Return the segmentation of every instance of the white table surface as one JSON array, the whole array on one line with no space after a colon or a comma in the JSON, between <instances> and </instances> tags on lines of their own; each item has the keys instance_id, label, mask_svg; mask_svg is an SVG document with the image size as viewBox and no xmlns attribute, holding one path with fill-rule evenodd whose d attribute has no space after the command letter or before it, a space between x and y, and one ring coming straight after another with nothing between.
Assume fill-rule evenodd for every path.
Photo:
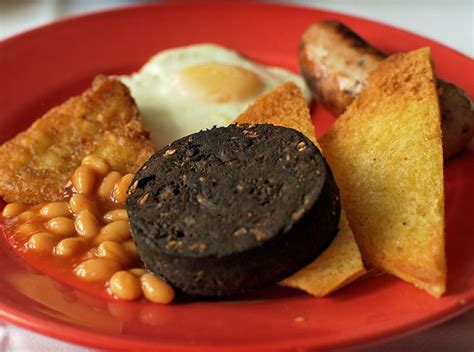
<instances>
[{"instance_id":1,"label":"white table surface","mask_svg":"<svg viewBox=\"0 0 474 352\"><path fill-rule=\"evenodd\" d=\"M414 32L438 41L471 57L474 57L474 0L435 0L431 1L425 0L412 1L404 0L346 0L319 1L303 0L274 1L332 10L375 20ZM0 39L8 37L65 16L137 2L130 0L78 0L74 1L56 0L0 0ZM447 322L423 332L387 343L357 350L361 352L390 351L436 351L459 351L474 352L474 309ZM70 344L33 333L5 322L0 322L0 352L21 351L33 351L37 352L48 351L89 352L93 349Z\"/></svg>"}]
</instances>

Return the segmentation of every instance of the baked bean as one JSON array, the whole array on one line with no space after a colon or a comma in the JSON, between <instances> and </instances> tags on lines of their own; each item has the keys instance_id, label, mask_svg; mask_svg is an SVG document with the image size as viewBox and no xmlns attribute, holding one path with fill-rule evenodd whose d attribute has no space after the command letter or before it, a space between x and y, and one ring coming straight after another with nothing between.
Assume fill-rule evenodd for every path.
<instances>
[{"instance_id":1,"label":"baked bean","mask_svg":"<svg viewBox=\"0 0 474 352\"><path fill-rule=\"evenodd\" d=\"M104 159L96 155L91 154L87 156L83 159L81 164L90 168L97 174L102 176L107 174L110 170L110 166L108 162Z\"/></svg>"},{"instance_id":2,"label":"baked bean","mask_svg":"<svg viewBox=\"0 0 474 352\"><path fill-rule=\"evenodd\" d=\"M115 221L122 220L128 221L128 217L126 209L117 209L108 212L103 216L103 220L108 223Z\"/></svg>"},{"instance_id":3,"label":"baked bean","mask_svg":"<svg viewBox=\"0 0 474 352\"><path fill-rule=\"evenodd\" d=\"M29 210L22 212L18 217L18 221L21 222L35 222L43 220L42 216L40 215L35 211L31 210Z\"/></svg>"},{"instance_id":4,"label":"baked bean","mask_svg":"<svg viewBox=\"0 0 474 352\"><path fill-rule=\"evenodd\" d=\"M144 269L140 268L133 268L128 271L136 276L140 277L147 273L148 272Z\"/></svg>"},{"instance_id":5,"label":"baked bean","mask_svg":"<svg viewBox=\"0 0 474 352\"><path fill-rule=\"evenodd\" d=\"M75 194L70 198L69 202L69 206L72 211L77 215L78 214L84 210L88 210L94 214L96 214L97 211L95 206L93 202L85 196L81 194Z\"/></svg>"},{"instance_id":6,"label":"baked bean","mask_svg":"<svg viewBox=\"0 0 474 352\"><path fill-rule=\"evenodd\" d=\"M27 243L27 247L28 249L36 252L45 254L46 253L51 253L54 247L58 241L57 237L47 232L42 232L34 234L30 237Z\"/></svg>"},{"instance_id":7,"label":"baked bean","mask_svg":"<svg viewBox=\"0 0 474 352\"><path fill-rule=\"evenodd\" d=\"M103 241L97 248L96 255L99 257L113 260L123 265L126 265L130 263L132 258L128 254L125 250L119 243L111 241Z\"/></svg>"},{"instance_id":8,"label":"baked bean","mask_svg":"<svg viewBox=\"0 0 474 352\"><path fill-rule=\"evenodd\" d=\"M99 196L100 197L104 199L109 199L114 189L115 184L119 182L121 179L121 175L119 172L115 171L111 171L105 176L100 185L97 192Z\"/></svg>"},{"instance_id":9,"label":"baked bean","mask_svg":"<svg viewBox=\"0 0 474 352\"><path fill-rule=\"evenodd\" d=\"M68 204L65 202L53 202L43 206L39 211L39 214L44 217L50 219L56 217L65 217L70 216L70 212Z\"/></svg>"},{"instance_id":10,"label":"baked bean","mask_svg":"<svg viewBox=\"0 0 474 352\"><path fill-rule=\"evenodd\" d=\"M100 258L96 259L90 259L83 262L76 267L74 271L75 275L86 281L91 282L104 282L110 278L113 274L121 269L120 264L112 260Z\"/></svg>"},{"instance_id":11,"label":"baked bean","mask_svg":"<svg viewBox=\"0 0 474 352\"><path fill-rule=\"evenodd\" d=\"M86 209L86 210L81 211L75 220L75 229L79 235L84 237L88 239L91 239L95 237L99 231L98 223L93 213Z\"/></svg>"},{"instance_id":12,"label":"baked bean","mask_svg":"<svg viewBox=\"0 0 474 352\"><path fill-rule=\"evenodd\" d=\"M135 259L139 257L138 249L133 241L133 240L127 240L121 244L123 247L131 257Z\"/></svg>"},{"instance_id":13,"label":"baked bean","mask_svg":"<svg viewBox=\"0 0 474 352\"><path fill-rule=\"evenodd\" d=\"M147 273L140 277L141 285L144 296L149 300L155 303L159 303L166 304L170 303L174 298L175 293L173 288L163 280L157 277L152 274Z\"/></svg>"},{"instance_id":14,"label":"baked bean","mask_svg":"<svg viewBox=\"0 0 474 352\"><path fill-rule=\"evenodd\" d=\"M29 207L29 210L34 211L38 211L45 205L49 203L47 202L43 202L39 203L35 205Z\"/></svg>"},{"instance_id":15,"label":"baked bean","mask_svg":"<svg viewBox=\"0 0 474 352\"><path fill-rule=\"evenodd\" d=\"M5 218L13 218L19 216L26 208L26 206L22 204L18 203L10 203L5 206L2 213Z\"/></svg>"},{"instance_id":16,"label":"baked bean","mask_svg":"<svg viewBox=\"0 0 474 352\"><path fill-rule=\"evenodd\" d=\"M130 230L128 222L120 220L106 225L101 229L99 233L94 240L94 244L99 244L105 241L109 241L122 242L130 237Z\"/></svg>"},{"instance_id":17,"label":"baked bean","mask_svg":"<svg viewBox=\"0 0 474 352\"><path fill-rule=\"evenodd\" d=\"M96 258L96 247L94 247L90 249L82 256L82 260L92 259Z\"/></svg>"},{"instance_id":18,"label":"baked bean","mask_svg":"<svg viewBox=\"0 0 474 352\"><path fill-rule=\"evenodd\" d=\"M133 300L143 296L152 302L167 303L172 301L175 294L173 288L164 281L140 267L138 250L132 239L126 209L122 204L126 201L127 193L134 176L130 174L122 175L116 171L112 171L109 163L104 159L96 155L88 155L70 177L74 192L67 201L45 202L30 206L17 203L12 203L5 206L2 213L5 218L18 218L17 233L25 242L25 248L32 252L57 256L53 263L64 265L72 270L77 277L85 281L95 283L108 281L108 290L117 297L126 300Z\"/></svg>"},{"instance_id":19,"label":"baked bean","mask_svg":"<svg viewBox=\"0 0 474 352\"><path fill-rule=\"evenodd\" d=\"M127 192L131 182L133 179L134 175L132 174L127 174L122 177L120 181L115 184L113 193L113 197L116 202L120 203L124 203L126 199L127 195Z\"/></svg>"},{"instance_id":20,"label":"baked bean","mask_svg":"<svg viewBox=\"0 0 474 352\"><path fill-rule=\"evenodd\" d=\"M73 237L61 240L54 249L54 254L58 256L67 257L77 254L86 249L87 245L87 241L81 238Z\"/></svg>"},{"instance_id":21,"label":"baked bean","mask_svg":"<svg viewBox=\"0 0 474 352\"><path fill-rule=\"evenodd\" d=\"M67 237L72 236L76 233L75 228L74 221L71 219L64 217L56 217L46 222L45 227L46 229L53 234L60 236Z\"/></svg>"},{"instance_id":22,"label":"baked bean","mask_svg":"<svg viewBox=\"0 0 474 352\"><path fill-rule=\"evenodd\" d=\"M131 273L126 271L118 271L110 278L109 282L109 286L112 292L119 298L126 300L134 300L140 297L142 293L141 288L141 283L139 278Z\"/></svg>"},{"instance_id":23,"label":"baked bean","mask_svg":"<svg viewBox=\"0 0 474 352\"><path fill-rule=\"evenodd\" d=\"M42 231L43 229L41 225L37 223L26 223L18 226L18 232L24 236L28 236L38 232Z\"/></svg>"},{"instance_id":24,"label":"baked bean","mask_svg":"<svg viewBox=\"0 0 474 352\"><path fill-rule=\"evenodd\" d=\"M81 194L87 194L91 193L94 187L94 174L93 170L89 167L84 165L80 165L74 172L71 179L73 185L76 191Z\"/></svg>"}]
</instances>

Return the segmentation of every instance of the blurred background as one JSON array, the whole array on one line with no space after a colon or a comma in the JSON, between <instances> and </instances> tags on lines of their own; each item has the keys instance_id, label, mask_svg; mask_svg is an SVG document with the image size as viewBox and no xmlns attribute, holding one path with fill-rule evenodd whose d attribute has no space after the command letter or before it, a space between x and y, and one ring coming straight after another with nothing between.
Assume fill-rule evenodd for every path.
<instances>
[{"instance_id":1,"label":"blurred background","mask_svg":"<svg viewBox=\"0 0 474 352\"><path fill-rule=\"evenodd\" d=\"M412 31L438 41L474 58L474 0L348 0L278 0L272 1L266 0L266 2L276 2L322 8L359 16L386 23ZM0 39L10 36L66 16L76 15L82 13L126 5L154 1L122 0L0 0Z\"/></svg>"}]
</instances>

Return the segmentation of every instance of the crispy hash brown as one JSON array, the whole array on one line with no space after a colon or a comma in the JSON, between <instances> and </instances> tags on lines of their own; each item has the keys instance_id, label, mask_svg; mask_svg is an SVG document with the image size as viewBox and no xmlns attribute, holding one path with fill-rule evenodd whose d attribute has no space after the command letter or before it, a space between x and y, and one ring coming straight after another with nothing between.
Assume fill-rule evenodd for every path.
<instances>
[{"instance_id":1,"label":"crispy hash brown","mask_svg":"<svg viewBox=\"0 0 474 352\"><path fill-rule=\"evenodd\" d=\"M366 272L363 265L360 252L351 230L348 225L344 212L341 212L338 234L331 244L322 254L306 267L281 282L282 285L300 289L316 296L324 296L351 282ZM267 123L295 129L306 135L312 142L319 147L314 131L314 126L311 120L310 113L300 90L294 83L285 83L259 98L242 114L237 118L236 123Z\"/></svg>"},{"instance_id":2,"label":"crispy hash brown","mask_svg":"<svg viewBox=\"0 0 474 352\"><path fill-rule=\"evenodd\" d=\"M96 154L106 159L114 169L123 174L135 172L154 152L147 133L143 128L137 107L127 87L117 80L103 76L97 76L91 87L80 96L71 98L62 104L52 109L30 126L27 130L0 146L0 195L6 202L37 203L63 199L64 188L72 171L80 165L82 159L89 154Z\"/></svg>"},{"instance_id":3,"label":"crispy hash brown","mask_svg":"<svg viewBox=\"0 0 474 352\"><path fill-rule=\"evenodd\" d=\"M342 203L363 255L364 261L395 275L424 289L437 298L444 293L446 284L446 269L444 247L444 211L443 156L440 122L440 112L430 51L426 48L403 54L394 55L383 62L370 76L366 87L320 141L340 189Z\"/></svg>"}]
</instances>

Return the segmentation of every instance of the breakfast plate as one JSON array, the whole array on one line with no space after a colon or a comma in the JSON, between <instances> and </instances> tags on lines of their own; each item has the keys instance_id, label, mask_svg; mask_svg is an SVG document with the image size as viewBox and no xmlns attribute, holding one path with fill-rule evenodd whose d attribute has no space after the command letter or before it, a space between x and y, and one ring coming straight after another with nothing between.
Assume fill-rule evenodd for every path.
<instances>
[{"instance_id":1,"label":"breakfast plate","mask_svg":"<svg viewBox=\"0 0 474 352\"><path fill-rule=\"evenodd\" d=\"M474 243L472 214L474 210L474 147L472 143L463 153L445 163L446 237L448 272L447 293L442 299L435 299L418 289L389 275L373 272L326 298L317 299L301 292L276 286L256 292L238 301L210 301L182 302L168 306L137 302L127 303L96 295L54 279L42 271L33 269L14 253L2 235L0 242L0 317L18 325L46 335L85 345L108 349L115 348L193 350L286 350L298 348L324 349L357 346L417 331L446 320L469 309L474 305ZM129 74L135 71L154 54L163 49L195 43L210 42L233 48L256 61L297 71L296 52L301 35L307 26L318 20L335 18L347 24L383 51L391 53L429 46L432 50L438 75L456 84L474 97L474 89L466 72L472 71L472 60L435 42L407 32L373 22L339 14L303 8L255 3L199 3L193 2L135 6L68 19L0 42L0 55L3 83L0 88L0 143L10 139L49 109L85 89L97 74ZM334 120L323 108L313 107L313 116L318 136L326 131Z\"/></svg>"}]
</instances>

